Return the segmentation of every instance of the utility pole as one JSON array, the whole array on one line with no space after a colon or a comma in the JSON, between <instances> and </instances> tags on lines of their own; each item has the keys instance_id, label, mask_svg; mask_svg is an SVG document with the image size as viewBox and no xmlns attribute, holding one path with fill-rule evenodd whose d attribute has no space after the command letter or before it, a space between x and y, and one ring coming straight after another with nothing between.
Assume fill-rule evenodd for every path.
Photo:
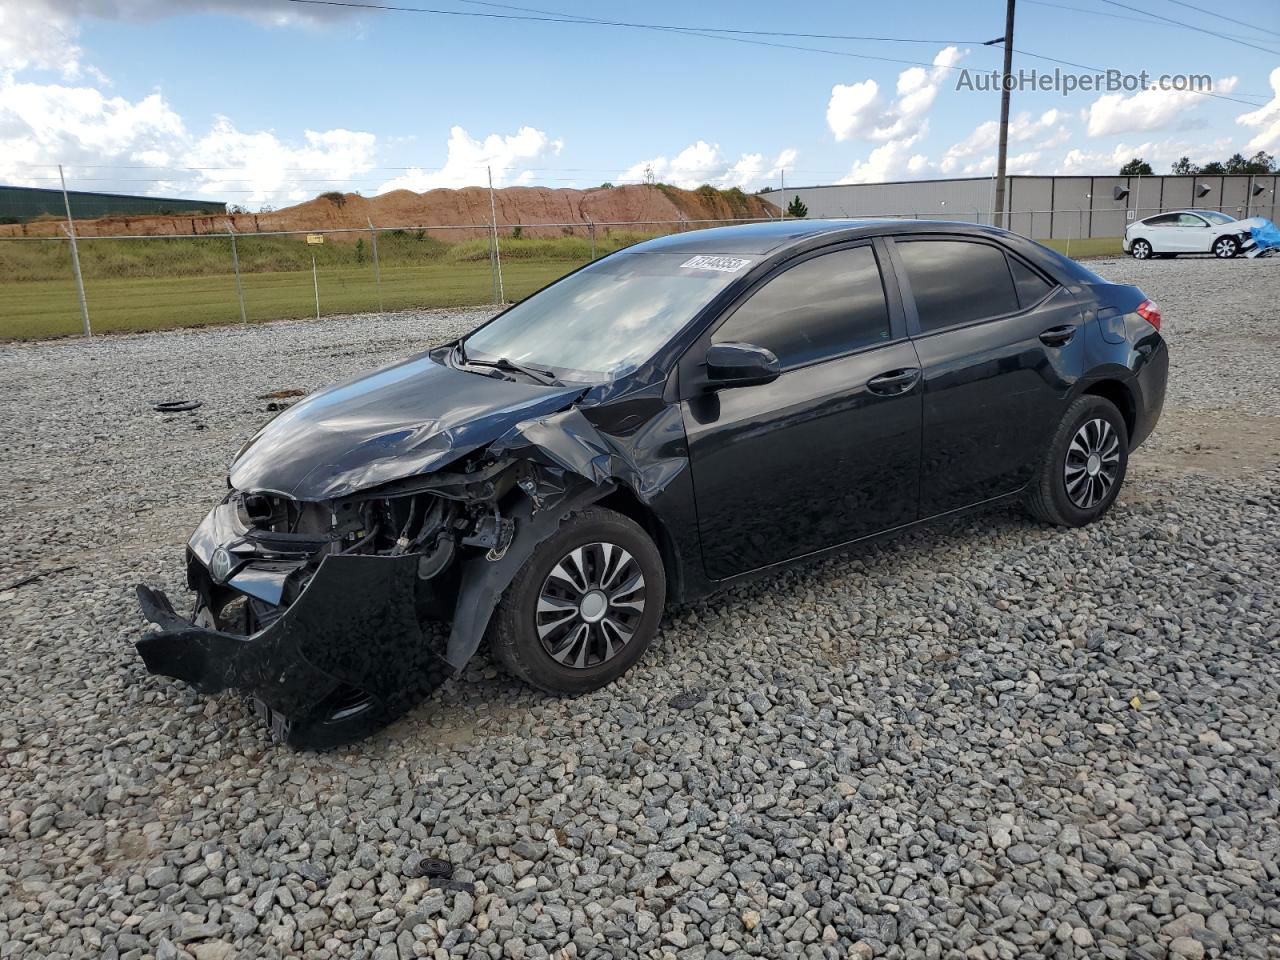
<instances>
[{"instance_id":1,"label":"utility pole","mask_svg":"<svg viewBox=\"0 0 1280 960\"><path fill-rule=\"evenodd\" d=\"M787 215L785 193L785 169L780 169L781 187L780 191L782 195L781 200L781 206L782 210L781 219L785 220Z\"/></svg>"},{"instance_id":2,"label":"utility pole","mask_svg":"<svg viewBox=\"0 0 1280 960\"><path fill-rule=\"evenodd\" d=\"M1015 11L1015 0L1007 0L1005 32L1003 38L987 42L985 45L1003 44L1004 49L1001 94L998 149L995 195L995 225L1003 227L1005 219L1004 214L1006 187L1006 175L1010 97L1012 80L1011 76Z\"/></svg>"}]
</instances>

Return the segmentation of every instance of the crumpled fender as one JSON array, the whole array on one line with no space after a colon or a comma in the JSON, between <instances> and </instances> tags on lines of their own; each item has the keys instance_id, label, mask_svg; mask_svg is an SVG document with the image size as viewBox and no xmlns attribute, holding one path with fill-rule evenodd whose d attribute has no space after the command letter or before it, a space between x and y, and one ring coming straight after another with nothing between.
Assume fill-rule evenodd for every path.
<instances>
[{"instance_id":1,"label":"crumpled fender","mask_svg":"<svg viewBox=\"0 0 1280 960\"><path fill-rule=\"evenodd\" d=\"M481 556L471 558L464 564L446 657L453 669L461 670L479 646L493 612L503 592L537 547L555 532L564 517L607 496L623 484L645 503L688 467L683 428L677 408L671 407L666 415L646 418L643 429L626 438L626 443L597 429L577 406L521 422L488 447L487 457L531 464L536 477L522 487L516 503L504 513L516 521L516 532L506 553L496 562ZM648 468L639 469L633 450L645 449Z\"/></svg>"},{"instance_id":2,"label":"crumpled fender","mask_svg":"<svg viewBox=\"0 0 1280 960\"><path fill-rule=\"evenodd\" d=\"M570 491L535 512L533 500L523 496L510 515L517 523L517 532L505 554L497 561L490 561L483 555L470 558L464 563L446 656L447 663L460 672L477 650L502 594L539 545L554 534L565 516L604 497L616 487L612 482L599 485L579 483Z\"/></svg>"}]
</instances>

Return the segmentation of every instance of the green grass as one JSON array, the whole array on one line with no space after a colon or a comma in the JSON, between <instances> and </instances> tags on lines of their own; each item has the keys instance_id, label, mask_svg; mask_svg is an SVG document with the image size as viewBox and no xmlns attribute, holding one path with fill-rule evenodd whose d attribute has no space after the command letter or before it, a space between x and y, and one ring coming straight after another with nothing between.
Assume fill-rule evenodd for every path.
<instances>
[{"instance_id":1,"label":"green grass","mask_svg":"<svg viewBox=\"0 0 1280 960\"><path fill-rule=\"evenodd\" d=\"M222 275L232 273L231 246L227 237L158 237L114 239L85 238L78 245L85 278L160 278ZM309 245L299 236L242 235L236 241L241 274L310 270L313 256L318 268L363 267L372 271L372 239L365 233L331 235L325 244ZM423 231L386 231L378 235L379 263L385 268L436 263L489 262L490 240L485 236L448 243ZM62 280L70 277L70 252L65 239L37 240L0 240L0 282ZM590 236L584 228L556 237L501 237L502 260L587 261L591 253ZM598 257L649 238L635 233L607 233L599 230L595 249Z\"/></svg>"},{"instance_id":2,"label":"green grass","mask_svg":"<svg viewBox=\"0 0 1280 960\"><path fill-rule=\"evenodd\" d=\"M240 318L227 238L148 238L121 240L87 240L81 244L81 259L94 333L151 330L238 322ZM309 246L299 238L246 235L237 241L247 315L251 322L312 316L316 313L310 258L317 260L322 314L355 313L379 309L369 241L357 248L355 237ZM448 243L419 232L384 232L378 241L382 278L382 304L387 310L485 304L493 301L487 238ZM48 337L80 333L81 319L65 241L0 241L0 339ZM583 230L576 236L502 238L504 289L509 300L523 297L588 260L591 242ZM1121 255L1119 239L1082 239L1041 241L1076 258ZM597 257L646 238L638 234L606 234L597 235Z\"/></svg>"},{"instance_id":3,"label":"green grass","mask_svg":"<svg viewBox=\"0 0 1280 960\"><path fill-rule=\"evenodd\" d=\"M233 274L158 278L86 277L86 292L94 333L129 332L239 322L240 317ZM487 262L473 263L429 263L413 267L382 267L382 299L386 310L485 304L493 301L491 272ZM74 283L70 279L16 282L0 277L0 339L48 337L80 333L81 321ZM244 274L242 278L248 320L254 322L316 315L312 274L310 270ZM322 315L378 310L378 292L371 265L351 267L328 267L318 272ZM503 264L504 287L508 300L522 298L577 266L573 262L512 262Z\"/></svg>"},{"instance_id":4,"label":"green grass","mask_svg":"<svg viewBox=\"0 0 1280 960\"><path fill-rule=\"evenodd\" d=\"M1084 259L1094 257L1107 257L1122 256L1123 252L1120 238L1077 238L1069 241L1059 239L1047 240L1043 239L1036 241L1058 252L1069 255L1074 259Z\"/></svg>"}]
</instances>

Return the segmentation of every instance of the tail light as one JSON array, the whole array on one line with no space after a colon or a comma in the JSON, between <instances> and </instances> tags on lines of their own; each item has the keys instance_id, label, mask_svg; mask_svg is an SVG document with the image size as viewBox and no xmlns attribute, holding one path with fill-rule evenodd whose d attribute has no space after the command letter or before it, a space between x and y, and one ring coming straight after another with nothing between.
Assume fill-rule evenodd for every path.
<instances>
[{"instance_id":1,"label":"tail light","mask_svg":"<svg viewBox=\"0 0 1280 960\"><path fill-rule=\"evenodd\" d=\"M1162 317L1159 307L1154 301L1146 298L1136 309L1136 313L1158 331L1161 329Z\"/></svg>"}]
</instances>

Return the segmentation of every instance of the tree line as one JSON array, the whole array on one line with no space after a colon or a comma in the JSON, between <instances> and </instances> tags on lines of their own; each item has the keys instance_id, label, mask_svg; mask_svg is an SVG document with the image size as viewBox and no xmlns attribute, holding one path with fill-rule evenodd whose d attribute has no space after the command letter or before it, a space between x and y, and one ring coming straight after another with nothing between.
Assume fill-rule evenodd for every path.
<instances>
[{"instance_id":1,"label":"tree line","mask_svg":"<svg viewBox=\"0 0 1280 960\"><path fill-rule=\"evenodd\" d=\"M1170 172L1174 176L1244 174L1264 175L1276 173L1278 169L1275 157L1260 150L1248 159L1238 152L1224 161L1214 161L1201 165L1195 164L1186 156L1181 157L1172 164ZM1126 162L1120 169L1119 176L1154 176L1154 170L1148 162L1138 156Z\"/></svg>"}]
</instances>

